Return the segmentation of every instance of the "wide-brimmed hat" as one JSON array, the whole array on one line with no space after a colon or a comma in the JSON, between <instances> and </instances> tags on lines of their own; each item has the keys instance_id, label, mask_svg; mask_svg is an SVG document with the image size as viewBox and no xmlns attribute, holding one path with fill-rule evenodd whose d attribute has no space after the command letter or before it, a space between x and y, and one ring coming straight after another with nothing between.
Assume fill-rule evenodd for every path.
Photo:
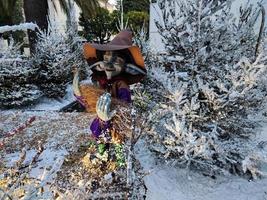
<instances>
[{"instance_id":1,"label":"wide-brimmed hat","mask_svg":"<svg viewBox=\"0 0 267 200\"><path fill-rule=\"evenodd\" d=\"M127 80L128 84L132 84L138 82L146 75L146 71L143 56L142 56L140 48L137 46L133 46L132 43L132 32L128 30L123 30L115 36L113 40L107 44L87 43L84 44L83 49L84 56L87 61L91 65L101 60L105 51L122 51L127 54L129 58L126 63L126 68L123 75Z\"/></svg>"}]
</instances>

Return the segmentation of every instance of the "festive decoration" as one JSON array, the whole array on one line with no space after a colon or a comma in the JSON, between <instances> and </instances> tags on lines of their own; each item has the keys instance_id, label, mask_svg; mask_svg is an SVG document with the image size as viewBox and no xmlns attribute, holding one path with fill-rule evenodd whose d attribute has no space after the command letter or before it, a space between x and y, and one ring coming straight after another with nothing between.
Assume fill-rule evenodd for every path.
<instances>
[{"instance_id":1,"label":"festive decoration","mask_svg":"<svg viewBox=\"0 0 267 200\"><path fill-rule=\"evenodd\" d=\"M73 88L74 94L79 102L84 106L87 111L92 111L98 115L90 124L91 137L96 142L88 148L88 152L82 162L89 171L91 176L101 180L105 176L111 173L117 176L118 172L120 172L127 175L127 182L126 187L133 191L133 174L133 142L134 135L140 135L137 133L132 133L135 131L131 111L131 95L129 85L139 82L146 74L146 71L140 49L136 46L132 46L132 33L128 30L122 30L109 44L88 43L84 44L84 56L87 61L92 72L92 82L95 82L99 88L94 87L89 84L83 84L79 82L79 72L76 68L74 71ZM115 182L115 178L110 180ZM129 191L129 195L133 195Z\"/></svg>"}]
</instances>

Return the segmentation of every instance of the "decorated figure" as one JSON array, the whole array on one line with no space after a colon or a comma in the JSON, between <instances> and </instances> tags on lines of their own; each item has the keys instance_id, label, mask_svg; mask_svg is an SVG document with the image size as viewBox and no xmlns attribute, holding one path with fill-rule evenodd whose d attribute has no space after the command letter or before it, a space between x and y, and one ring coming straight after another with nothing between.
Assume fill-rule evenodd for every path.
<instances>
[{"instance_id":1,"label":"decorated figure","mask_svg":"<svg viewBox=\"0 0 267 200\"><path fill-rule=\"evenodd\" d=\"M74 89L74 93L78 101L85 107L88 112L95 112L98 116L91 122L90 129L93 137L98 143L98 153L103 154L107 148L108 149L111 143L116 145L115 147L117 160L122 160L119 164L123 165L123 161L120 154L126 130L121 126L126 120L130 114L128 109L123 109L130 105L131 101L131 94L129 86L140 81L146 74L146 70L144 66L144 61L140 49L136 46L132 46L132 31L124 30L117 34L111 42L107 44L85 43L84 46L84 56L88 63L91 71L92 69L92 76L91 76L94 86L89 86L85 84L79 84L79 79L78 72L75 73L73 83Z\"/></svg>"}]
</instances>

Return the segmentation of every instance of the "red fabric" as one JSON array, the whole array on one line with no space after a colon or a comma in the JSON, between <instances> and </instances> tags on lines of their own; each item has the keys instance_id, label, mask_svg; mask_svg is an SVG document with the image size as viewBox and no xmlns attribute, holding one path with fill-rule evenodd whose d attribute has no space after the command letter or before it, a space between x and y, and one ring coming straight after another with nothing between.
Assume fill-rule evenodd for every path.
<instances>
[{"instance_id":1,"label":"red fabric","mask_svg":"<svg viewBox=\"0 0 267 200\"><path fill-rule=\"evenodd\" d=\"M118 77L113 77L113 78L109 80L105 77L102 77L98 79L97 80L101 88L106 89L108 88L109 84L113 84L114 82L122 80L124 81L124 78L117 76Z\"/></svg>"}]
</instances>

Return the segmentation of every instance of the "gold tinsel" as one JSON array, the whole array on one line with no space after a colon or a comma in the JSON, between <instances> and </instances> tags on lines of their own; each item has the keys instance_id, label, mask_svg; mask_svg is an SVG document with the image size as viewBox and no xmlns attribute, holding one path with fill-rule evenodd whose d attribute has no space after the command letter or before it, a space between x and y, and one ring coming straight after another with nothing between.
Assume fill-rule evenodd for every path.
<instances>
[{"instance_id":1,"label":"gold tinsel","mask_svg":"<svg viewBox=\"0 0 267 200\"><path fill-rule=\"evenodd\" d=\"M130 137L131 130L130 129L131 120L130 111L130 106L125 103L120 101L115 98L112 98L111 103L111 110L116 110L116 115L113 117L112 122L112 128L111 132L112 134L112 139L114 143L122 143L125 139ZM105 93L105 91L104 90L92 85L86 84L82 84L81 83L80 88L81 95L86 105L86 111L92 113L96 113L96 105L97 101L101 95Z\"/></svg>"},{"instance_id":2,"label":"gold tinsel","mask_svg":"<svg viewBox=\"0 0 267 200\"><path fill-rule=\"evenodd\" d=\"M96 178L104 176L104 175L114 171L117 169L117 165L115 161L108 160L108 152L106 152L102 155L100 155L97 151L96 147L91 147L88 149L88 153L83 157L81 161L83 165L83 166L89 173L91 177ZM92 154L96 156L96 158L92 160L90 157Z\"/></svg>"}]
</instances>

